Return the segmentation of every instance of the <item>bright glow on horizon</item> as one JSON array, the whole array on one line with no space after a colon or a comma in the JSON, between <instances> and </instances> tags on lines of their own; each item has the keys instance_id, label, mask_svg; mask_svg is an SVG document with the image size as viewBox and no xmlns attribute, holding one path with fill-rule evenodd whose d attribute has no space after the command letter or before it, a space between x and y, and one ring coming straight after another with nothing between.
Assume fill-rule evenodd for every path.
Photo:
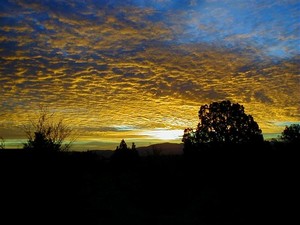
<instances>
[{"instance_id":1,"label":"bright glow on horizon","mask_svg":"<svg viewBox=\"0 0 300 225\"><path fill-rule=\"evenodd\" d=\"M163 142L182 143L181 140L183 134L183 130L177 130L155 129L157 130L146 131L141 134L149 137L147 138L125 138L126 143L129 145L133 142L138 146L136 147L148 146L152 144L165 143ZM118 146L121 140L120 138L112 139L107 141L107 138L87 137L81 137L71 144L71 150L77 151L94 150L115 150L116 146ZM11 138L3 140L5 141L5 148L10 149L15 149L15 148L19 149L23 148L23 143L27 143L27 139L9 139ZM265 140L270 140L274 138L278 138L281 133L265 133L264 136ZM164 136L164 139L161 138Z\"/></svg>"},{"instance_id":2,"label":"bright glow on horizon","mask_svg":"<svg viewBox=\"0 0 300 225\"><path fill-rule=\"evenodd\" d=\"M176 140L182 138L183 134L183 130L176 130L158 129L154 129L156 130L146 131L141 134L143 135L150 136L152 138L162 140Z\"/></svg>"}]
</instances>

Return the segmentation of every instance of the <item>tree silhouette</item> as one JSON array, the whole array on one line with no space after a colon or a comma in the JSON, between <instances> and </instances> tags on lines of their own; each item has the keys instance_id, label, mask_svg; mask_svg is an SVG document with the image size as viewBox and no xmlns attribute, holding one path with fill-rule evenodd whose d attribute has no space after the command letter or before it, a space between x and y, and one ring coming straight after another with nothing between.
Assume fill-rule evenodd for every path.
<instances>
[{"instance_id":1,"label":"tree silhouette","mask_svg":"<svg viewBox=\"0 0 300 225\"><path fill-rule=\"evenodd\" d=\"M56 120L53 113L49 113L46 109L42 108L41 107L38 117L36 121L32 120L31 119L30 124L23 126L23 129L26 134L28 139L27 143L24 144L23 148L29 150L53 151L54 152L61 151L65 151L69 149L71 145L72 141L64 143L66 139L70 137L73 131L70 127L63 122L63 119Z\"/></svg>"},{"instance_id":2,"label":"tree silhouette","mask_svg":"<svg viewBox=\"0 0 300 225\"><path fill-rule=\"evenodd\" d=\"M229 101L223 101L219 102L214 102L209 105L206 104L201 106L199 112L199 122L196 131L194 131L190 128L185 129L182 141L184 142L186 148L199 144L208 143L239 143L262 142L263 138L262 133L258 125L254 120L252 116L245 114L243 106L237 103L233 104Z\"/></svg>"},{"instance_id":3,"label":"tree silhouette","mask_svg":"<svg viewBox=\"0 0 300 225\"><path fill-rule=\"evenodd\" d=\"M136 146L133 142L132 144L132 148L127 147L127 145L124 139L122 139L119 145L116 149L111 157L112 160L120 164L126 163L130 163L136 161L139 157L139 155L136 149Z\"/></svg>"},{"instance_id":4,"label":"tree silhouette","mask_svg":"<svg viewBox=\"0 0 300 225\"><path fill-rule=\"evenodd\" d=\"M130 148L134 151L136 151L136 146L134 142L132 144L132 148Z\"/></svg>"},{"instance_id":5,"label":"tree silhouette","mask_svg":"<svg viewBox=\"0 0 300 225\"><path fill-rule=\"evenodd\" d=\"M300 143L300 124L291 124L290 126L286 126L281 135L281 139L284 141L292 143Z\"/></svg>"},{"instance_id":6,"label":"tree silhouette","mask_svg":"<svg viewBox=\"0 0 300 225\"><path fill-rule=\"evenodd\" d=\"M124 151L128 150L127 145L124 139L122 139L119 146L119 150L123 150Z\"/></svg>"}]
</instances>

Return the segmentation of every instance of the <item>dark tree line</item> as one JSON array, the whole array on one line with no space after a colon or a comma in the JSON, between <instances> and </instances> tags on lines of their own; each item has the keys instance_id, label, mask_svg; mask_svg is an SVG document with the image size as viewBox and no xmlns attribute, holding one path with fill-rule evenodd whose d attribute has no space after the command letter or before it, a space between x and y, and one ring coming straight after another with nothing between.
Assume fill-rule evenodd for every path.
<instances>
[{"instance_id":1,"label":"dark tree line","mask_svg":"<svg viewBox=\"0 0 300 225\"><path fill-rule=\"evenodd\" d=\"M133 163L137 161L139 159L139 155L137 149L136 151L136 146L134 142L132 144L132 148L128 147L124 139L122 139L119 145L116 149L111 157L111 159L112 161L120 164L120 165Z\"/></svg>"}]
</instances>

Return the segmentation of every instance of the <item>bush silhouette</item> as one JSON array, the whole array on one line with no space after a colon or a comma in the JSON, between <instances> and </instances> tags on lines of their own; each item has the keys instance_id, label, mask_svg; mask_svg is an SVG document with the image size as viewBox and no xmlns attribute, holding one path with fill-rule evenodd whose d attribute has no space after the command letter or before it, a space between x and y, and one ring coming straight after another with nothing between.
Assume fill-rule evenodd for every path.
<instances>
[{"instance_id":1,"label":"bush silhouette","mask_svg":"<svg viewBox=\"0 0 300 225\"><path fill-rule=\"evenodd\" d=\"M243 106L237 103L235 104L228 101L222 101L220 102L214 102L209 105L201 105L199 112L199 122L195 132L190 128L185 129L182 141L183 141L185 145L185 149L189 149L200 144L215 143L227 143L232 144L249 143L253 143L262 142L263 140L262 132L258 125L254 120L252 116L245 114Z\"/></svg>"},{"instance_id":2,"label":"bush silhouette","mask_svg":"<svg viewBox=\"0 0 300 225\"><path fill-rule=\"evenodd\" d=\"M41 108L38 117L36 121L32 120L30 124L23 126L23 129L26 134L28 139L27 143L24 144L23 148L29 150L40 150L53 152L64 151L68 150L70 148L72 141L64 143L66 139L70 137L73 131L69 126L64 123L62 119L55 120L53 113L49 113L46 109Z\"/></svg>"}]
</instances>

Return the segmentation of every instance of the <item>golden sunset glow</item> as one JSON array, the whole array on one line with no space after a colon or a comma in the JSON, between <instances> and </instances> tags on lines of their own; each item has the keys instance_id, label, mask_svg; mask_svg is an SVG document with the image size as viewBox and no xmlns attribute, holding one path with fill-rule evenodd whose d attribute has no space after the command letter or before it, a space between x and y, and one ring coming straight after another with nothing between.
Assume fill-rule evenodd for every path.
<instances>
[{"instance_id":1,"label":"golden sunset glow","mask_svg":"<svg viewBox=\"0 0 300 225\"><path fill-rule=\"evenodd\" d=\"M35 115L40 105L45 105L51 111L62 117L77 130L79 141L106 142L111 144L111 149L122 139L148 144L150 138L154 141L176 140L179 144L185 127L196 127L198 120L198 111L201 105L226 99L244 105L246 113L252 115L264 134L281 132L286 124L300 122L299 105L300 101L299 78L299 25L293 3L289 7L290 15L285 18L282 14L270 22L262 14L272 11L267 3L253 2L254 10L245 12L253 21L248 22L252 24L246 32L246 19L237 13L240 8L247 9L247 1L226 7L213 1L206 1L202 4L192 1L186 5L172 5L167 1L151 1L147 4L140 1L130 4L110 5L101 1L98 5L89 0L84 6L76 0L73 5L66 2L61 7L23 1L12 1L1 12L0 28L1 38L0 97L1 101L0 128L0 135L7 139L21 139L25 137L19 127ZM275 1L273 7L281 7L281 1ZM108 148L100 144L94 148ZM15 9L15 13L11 14L10 8ZM288 23L290 30L285 30Z\"/></svg>"},{"instance_id":2,"label":"golden sunset glow","mask_svg":"<svg viewBox=\"0 0 300 225\"><path fill-rule=\"evenodd\" d=\"M157 129L155 130L151 130L143 133L144 135L148 135L148 136L163 140L176 140L182 137L182 130L169 130L161 129Z\"/></svg>"}]
</instances>

